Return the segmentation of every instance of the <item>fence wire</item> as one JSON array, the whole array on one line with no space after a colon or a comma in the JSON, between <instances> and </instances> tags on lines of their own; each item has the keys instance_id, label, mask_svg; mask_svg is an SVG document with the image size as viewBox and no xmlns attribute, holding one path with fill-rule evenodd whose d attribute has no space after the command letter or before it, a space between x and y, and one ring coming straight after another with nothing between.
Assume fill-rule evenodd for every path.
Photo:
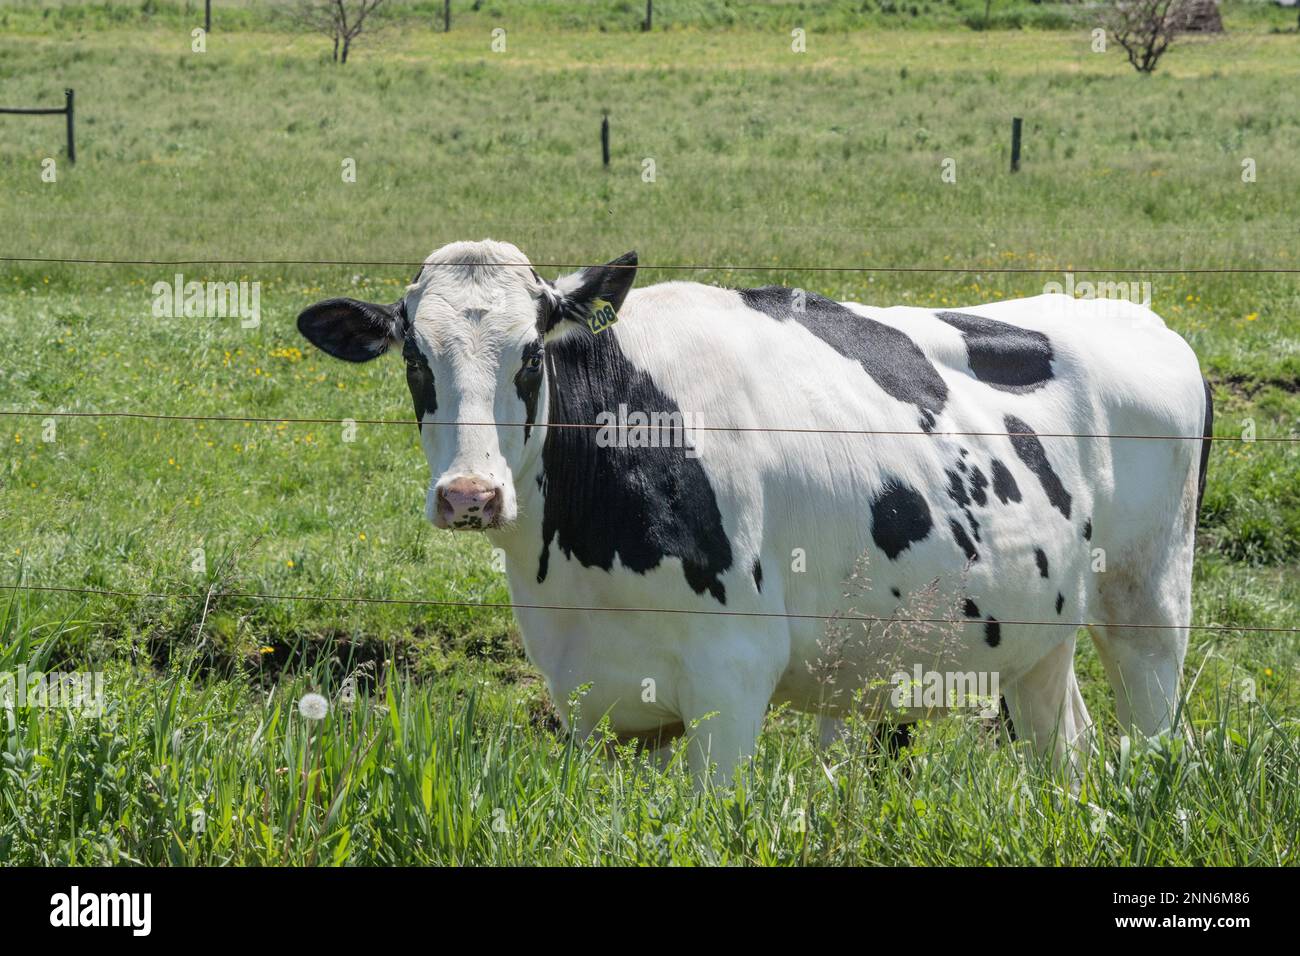
<instances>
[{"instance_id":1,"label":"fence wire","mask_svg":"<svg viewBox=\"0 0 1300 956\"><path fill-rule=\"evenodd\" d=\"M984 618L888 617L869 615L675 608L541 604L530 603L457 601L431 599L383 598L314 594L307 595L215 590L196 592L154 592L62 586L8 584L0 586L0 590L72 593L145 599L210 600L214 598L231 598L248 600L443 607L488 610L520 609L588 613L599 612L622 613L643 613L774 619L814 620L826 622L984 626L990 622ZM1200 630L1215 632L1268 632L1300 634L1300 627L1281 627L1209 624L1186 624L1050 621L1013 619L997 619L997 624L1078 628L1109 627L1148 629Z\"/></svg>"}]
</instances>

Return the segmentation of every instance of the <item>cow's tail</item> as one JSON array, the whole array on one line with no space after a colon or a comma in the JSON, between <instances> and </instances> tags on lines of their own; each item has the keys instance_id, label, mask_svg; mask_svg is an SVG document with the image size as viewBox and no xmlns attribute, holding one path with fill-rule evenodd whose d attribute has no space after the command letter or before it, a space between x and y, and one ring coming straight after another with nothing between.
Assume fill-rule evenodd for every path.
<instances>
[{"instance_id":1,"label":"cow's tail","mask_svg":"<svg viewBox=\"0 0 1300 956\"><path fill-rule=\"evenodd\" d=\"M1199 515L1206 485L1208 463L1212 444L1213 426L1213 400L1211 384L1203 376L1203 382L1205 397L1205 405L1203 435L1199 466L1197 501L1197 514Z\"/></svg>"}]
</instances>

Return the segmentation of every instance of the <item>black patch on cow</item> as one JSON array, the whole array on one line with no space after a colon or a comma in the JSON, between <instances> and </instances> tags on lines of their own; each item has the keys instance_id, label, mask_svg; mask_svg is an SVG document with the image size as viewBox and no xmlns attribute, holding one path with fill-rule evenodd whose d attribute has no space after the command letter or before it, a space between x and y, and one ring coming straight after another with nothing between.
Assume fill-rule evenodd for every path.
<instances>
[{"instance_id":1,"label":"black patch on cow","mask_svg":"<svg viewBox=\"0 0 1300 956\"><path fill-rule=\"evenodd\" d=\"M427 414L431 415L435 413L437 408L436 391L434 377L426 357L412 338L408 334L403 343L403 356L406 366L407 383L411 394L418 427L422 430L423 417Z\"/></svg>"},{"instance_id":2,"label":"black patch on cow","mask_svg":"<svg viewBox=\"0 0 1300 956\"><path fill-rule=\"evenodd\" d=\"M993 492L1004 506L1010 501L1018 503L1022 500L1022 495L1014 478L1010 472L1000 460L994 458L991 463Z\"/></svg>"},{"instance_id":3,"label":"black patch on cow","mask_svg":"<svg viewBox=\"0 0 1300 956\"><path fill-rule=\"evenodd\" d=\"M981 507L987 505L987 497L986 490L989 483L987 478L978 466L973 466L969 477L970 489L970 497L974 504Z\"/></svg>"},{"instance_id":4,"label":"black patch on cow","mask_svg":"<svg viewBox=\"0 0 1300 956\"><path fill-rule=\"evenodd\" d=\"M971 498L966 492L966 483L956 471L945 471L944 475L948 481L948 497L953 499L962 510L970 506Z\"/></svg>"},{"instance_id":5,"label":"black patch on cow","mask_svg":"<svg viewBox=\"0 0 1300 956\"><path fill-rule=\"evenodd\" d=\"M1004 419L1004 424L1011 437L1011 441L1018 456L1031 471L1035 474L1047 495L1049 502L1061 512L1065 518L1069 519L1071 511L1072 497L1065 489L1060 479L1051 467L1042 444L1029 425L1015 416L1007 415Z\"/></svg>"},{"instance_id":6,"label":"black patch on cow","mask_svg":"<svg viewBox=\"0 0 1300 956\"><path fill-rule=\"evenodd\" d=\"M760 561L757 558L753 563L751 570L751 574L758 592L762 591L763 572Z\"/></svg>"},{"instance_id":7,"label":"black patch on cow","mask_svg":"<svg viewBox=\"0 0 1300 956\"><path fill-rule=\"evenodd\" d=\"M1016 393L1026 393L1040 388L1053 378L1052 366L1053 352L1049 338L1042 333L973 315L940 310L935 316L960 331L966 344L970 369L977 379L999 390Z\"/></svg>"},{"instance_id":8,"label":"black patch on cow","mask_svg":"<svg viewBox=\"0 0 1300 956\"><path fill-rule=\"evenodd\" d=\"M536 410L543 374L542 361L544 357L542 341L538 339L528 342L523 351L522 363L514 378L516 393L525 406L524 440L527 441L536 418Z\"/></svg>"},{"instance_id":9,"label":"black patch on cow","mask_svg":"<svg viewBox=\"0 0 1300 956\"><path fill-rule=\"evenodd\" d=\"M1045 579L1049 577L1049 565L1047 556L1044 550L1040 548L1035 548L1034 551L1035 560L1041 577Z\"/></svg>"},{"instance_id":10,"label":"black patch on cow","mask_svg":"<svg viewBox=\"0 0 1300 956\"><path fill-rule=\"evenodd\" d=\"M1061 614L1065 599L1062 593L1058 592L1055 605L1056 612L1059 616Z\"/></svg>"},{"instance_id":11,"label":"black patch on cow","mask_svg":"<svg viewBox=\"0 0 1300 956\"><path fill-rule=\"evenodd\" d=\"M804 308L800 311L794 310L795 290L777 286L738 290L743 302L749 307L782 321L795 321L843 356L857 361L882 390L899 401L915 405L920 410L920 427L927 432L933 429L936 415L943 410L948 396L947 385L923 351L904 332L856 313L837 303L814 293L802 293Z\"/></svg>"},{"instance_id":12,"label":"black patch on cow","mask_svg":"<svg viewBox=\"0 0 1300 956\"><path fill-rule=\"evenodd\" d=\"M981 617L981 613L976 603L971 598L965 598L963 606L963 612L966 617L971 618L977 618Z\"/></svg>"},{"instance_id":13,"label":"black patch on cow","mask_svg":"<svg viewBox=\"0 0 1300 956\"><path fill-rule=\"evenodd\" d=\"M662 424L657 447L601 447L594 428L548 428L543 446L543 539L537 577L539 583L546 579L552 539L566 555L585 566L611 570L616 556L626 569L643 575L671 556L681 559L685 579L696 593L708 593L725 605L725 589L720 577L732 566L732 552L712 486L698 458L687 457L680 408L647 374L626 359L614 329L597 336L581 333L565 336L547 347L549 421L556 424L593 424L599 413L625 403L631 408L662 414L672 424Z\"/></svg>"},{"instance_id":14,"label":"black patch on cow","mask_svg":"<svg viewBox=\"0 0 1300 956\"><path fill-rule=\"evenodd\" d=\"M964 461L959 459L956 465L959 472L965 473L967 470L967 466Z\"/></svg>"},{"instance_id":15,"label":"black patch on cow","mask_svg":"<svg viewBox=\"0 0 1300 956\"><path fill-rule=\"evenodd\" d=\"M872 538L888 559L893 560L912 544L926 538L933 525L929 507L920 492L892 478L886 481L881 491L871 502L872 524Z\"/></svg>"},{"instance_id":16,"label":"black patch on cow","mask_svg":"<svg viewBox=\"0 0 1300 956\"><path fill-rule=\"evenodd\" d=\"M892 595L897 599L901 599L901 590L897 587L892 587L891 590Z\"/></svg>"},{"instance_id":17,"label":"black patch on cow","mask_svg":"<svg viewBox=\"0 0 1300 956\"><path fill-rule=\"evenodd\" d=\"M876 744L889 759L897 759L903 750L911 744L911 724L899 724L891 727L886 735L882 726L878 724L872 733Z\"/></svg>"},{"instance_id":18,"label":"black patch on cow","mask_svg":"<svg viewBox=\"0 0 1300 956\"><path fill-rule=\"evenodd\" d=\"M1092 536L1093 527L1091 518L1088 518L1085 522L1083 530L1083 536L1086 541L1090 541Z\"/></svg>"},{"instance_id":19,"label":"black patch on cow","mask_svg":"<svg viewBox=\"0 0 1300 956\"><path fill-rule=\"evenodd\" d=\"M1205 413L1203 425L1203 439L1200 454L1198 477L1197 506L1197 511L1199 515L1207 480L1208 462L1212 445L1214 420L1212 388L1208 380L1203 377L1203 382L1205 397Z\"/></svg>"},{"instance_id":20,"label":"black patch on cow","mask_svg":"<svg viewBox=\"0 0 1300 956\"><path fill-rule=\"evenodd\" d=\"M970 538L961 523L954 518L949 518L949 526L955 540L965 554L968 561L973 562L979 560L979 554Z\"/></svg>"},{"instance_id":21,"label":"black patch on cow","mask_svg":"<svg viewBox=\"0 0 1300 956\"><path fill-rule=\"evenodd\" d=\"M986 619L985 628L985 640L988 646L993 647L997 647L1001 641L1000 624L995 617L990 616Z\"/></svg>"},{"instance_id":22,"label":"black patch on cow","mask_svg":"<svg viewBox=\"0 0 1300 956\"><path fill-rule=\"evenodd\" d=\"M945 473L948 480L947 494L959 506L966 517L975 541L980 541L979 524L971 509L972 500L967 491L965 482L959 473L947 469Z\"/></svg>"},{"instance_id":23,"label":"black patch on cow","mask_svg":"<svg viewBox=\"0 0 1300 956\"><path fill-rule=\"evenodd\" d=\"M965 484L960 474L947 469L945 473L948 480L948 495L958 506L964 509L970 505L970 498L966 490Z\"/></svg>"},{"instance_id":24,"label":"black patch on cow","mask_svg":"<svg viewBox=\"0 0 1300 956\"><path fill-rule=\"evenodd\" d=\"M1000 704L999 709L1001 718L1005 725L1009 739L1014 742L1018 739L1013 722L1005 697L1000 697Z\"/></svg>"}]
</instances>

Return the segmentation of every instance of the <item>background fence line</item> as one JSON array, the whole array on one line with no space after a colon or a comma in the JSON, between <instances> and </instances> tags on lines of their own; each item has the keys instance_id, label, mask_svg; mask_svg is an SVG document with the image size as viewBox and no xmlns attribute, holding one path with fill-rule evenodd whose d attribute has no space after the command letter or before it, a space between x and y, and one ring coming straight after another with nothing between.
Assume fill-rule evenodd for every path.
<instances>
[{"instance_id":1,"label":"background fence line","mask_svg":"<svg viewBox=\"0 0 1300 956\"><path fill-rule=\"evenodd\" d=\"M577 269L598 267L658 271L717 271L879 273L1029 274L1064 274L1215 275L1219 274L1300 275L1300 267L1115 267L1065 266L1006 267L956 266L811 266L778 264L750 265L722 264L665 264L643 263L625 265L602 262L543 262L446 262L438 265L462 267L562 268ZM425 266L425 260L340 260L201 258L171 259L117 259L93 257L52 257L0 255L0 262L93 265L158 266L212 265L415 267Z\"/></svg>"}]
</instances>

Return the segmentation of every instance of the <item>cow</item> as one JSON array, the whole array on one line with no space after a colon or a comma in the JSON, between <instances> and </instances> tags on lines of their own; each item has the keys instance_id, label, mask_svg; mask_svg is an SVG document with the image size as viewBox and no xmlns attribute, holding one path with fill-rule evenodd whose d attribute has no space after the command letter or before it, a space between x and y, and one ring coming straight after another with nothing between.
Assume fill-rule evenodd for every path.
<instances>
[{"instance_id":1,"label":"cow","mask_svg":"<svg viewBox=\"0 0 1300 956\"><path fill-rule=\"evenodd\" d=\"M887 666L935 665L939 643L949 670L996 675L1015 730L1042 757L1076 770L1092 736L1072 664L1077 630L1086 621L1117 699L1118 720L1134 735L1157 736L1173 729L1191 613L1193 546L1212 423L1210 393L1191 348L1144 305L1047 295L968 308L872 307L779 287L731 289L677 280L635 289L636 253L547 281L510 243L455 242L432 253L399 300L387 305L336 297L310 306L297 318L299 331L326 354L357 363L400 349L430 479L424 513L437 528L482 532L501 551L525 651L559 705L583 691L574 732L590 735L604 716L617 736L658 748L685 733L688 766L702 778L726 779L753 752L767 709L781 703L822 716L824 730L883 694L879 640L840 642L833 693L822 675L830 621L914 619ZM871 582L845 613L845 582L860 562ZM956 611L917 616L907 602L919 592ZM948 709L932 703L893 714L903 724Z\"/></svg>"}]
</instances>

